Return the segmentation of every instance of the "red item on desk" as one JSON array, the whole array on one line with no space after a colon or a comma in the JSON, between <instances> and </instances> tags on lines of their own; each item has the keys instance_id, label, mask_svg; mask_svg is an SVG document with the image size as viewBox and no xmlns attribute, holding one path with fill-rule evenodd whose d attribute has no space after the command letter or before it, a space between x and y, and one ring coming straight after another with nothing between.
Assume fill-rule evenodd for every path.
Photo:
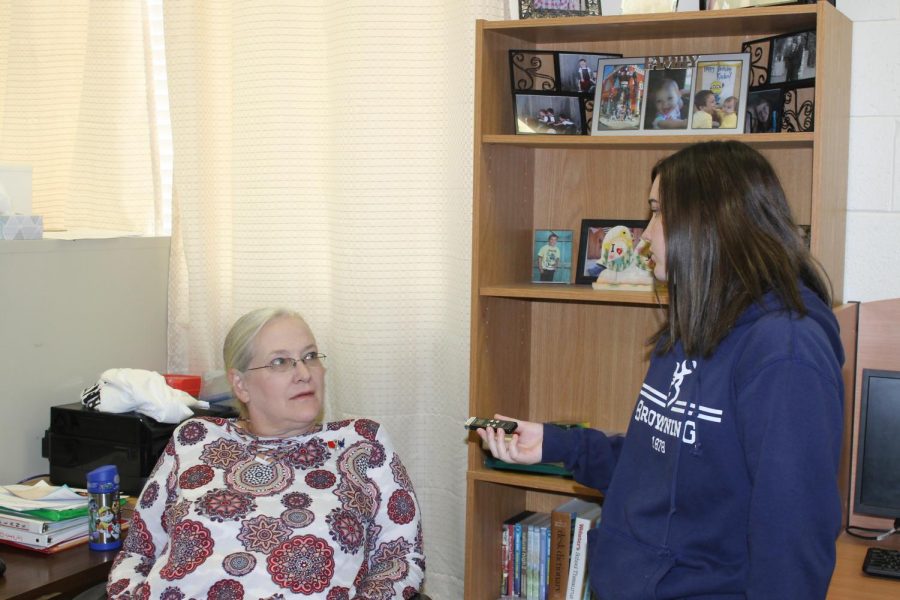
<instances>
[{"instance_id":1,"label":"red item on desk","mask_svg":"<svg viewBox=\"0 0 900 600\"><path fill-rule=\"evenodd\" d=\"M196 375L176 374L164 374L165 382L171 387L185 392L196 398L199 397L202 381L201 377Z\"/></svg>"}]
</instances>

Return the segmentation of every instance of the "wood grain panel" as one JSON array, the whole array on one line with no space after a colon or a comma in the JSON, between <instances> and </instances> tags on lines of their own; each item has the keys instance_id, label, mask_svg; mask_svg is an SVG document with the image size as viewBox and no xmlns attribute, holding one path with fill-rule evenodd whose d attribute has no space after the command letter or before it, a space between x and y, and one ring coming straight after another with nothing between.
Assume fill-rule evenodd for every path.
<instances>
[{"instance_id":1,"label":"wood grain panel","mask_svg":"<svg viewBox=\"0 0 900 600\"><path fill-rule=\"evenodd\" d=\"M624 431L631 416L648 364L646 340L658 326L662 311L644 307L566 303L536 303L532 313L532 362L529 419L535 421L570 420L589 421L593 427L615 431Z\"/></svg>"},{"instance_id":2,"label":"wood grain panel","mask_svg":"<svg viewBox=\"0 0 900 600\"><path fill-rule=\"evenodd\" d=\"M900 346L900 298L859 304L859 314L854 393L855 400L853 410L852 449L850 463L851 472L850 499L851 512L848 523L852 526L865 527L886 530L893 526L893 520L862 515L854 512L855 505L853 487L856 476L858 429L863 369L893 370L900 371L900 355L897 351Z\"/></svg>"}]
</instances>

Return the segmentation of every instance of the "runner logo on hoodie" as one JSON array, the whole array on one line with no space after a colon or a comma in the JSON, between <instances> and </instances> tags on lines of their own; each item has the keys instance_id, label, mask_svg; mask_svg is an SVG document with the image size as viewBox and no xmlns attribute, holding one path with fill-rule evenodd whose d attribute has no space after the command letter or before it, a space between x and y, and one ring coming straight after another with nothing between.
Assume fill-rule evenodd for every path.
<instances>
[{"instance_id":1,"label":"runner logo on hoodie","mask_svg":"<svg viewBox=\"0 0 900 600\"><path fill-rule=\"evenodd\" d=\"M672 376L668 394L664 394L646 383L642 387L639 400L634 413L634 420L645 423L664 435L680 439L687 444L696 443L696 424L694 418L719 423L722 419L722 410L710 408L683 400L678 400L682 384L687 376L692 374L697 365L695 361L682 361L677 363ZM652 403L655 407L647 403Z\"/></svg>"}]
</instances>

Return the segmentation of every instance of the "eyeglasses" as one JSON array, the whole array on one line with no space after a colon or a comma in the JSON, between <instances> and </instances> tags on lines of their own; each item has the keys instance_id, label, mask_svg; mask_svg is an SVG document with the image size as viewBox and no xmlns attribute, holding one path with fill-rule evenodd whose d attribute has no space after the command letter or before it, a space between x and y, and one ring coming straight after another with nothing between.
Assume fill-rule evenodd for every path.
<instances>
[{"instance_id":1,"label":"eyeglasses","mask_svg":"<svg viewBox=\"0 0 900 600\"><path fill-rule=\"evenodd\" d=\"M263 369L269 369L273 372L279 373L283 373L294 370L297 364L302 362L307 368L317 368L322 367L322 359L326 358L326 355L315 352L310 352L298 359L290 357L279 357L273 358L268 364L261 366L244 369L248 371Z\"/></svg>"}]
</instances>

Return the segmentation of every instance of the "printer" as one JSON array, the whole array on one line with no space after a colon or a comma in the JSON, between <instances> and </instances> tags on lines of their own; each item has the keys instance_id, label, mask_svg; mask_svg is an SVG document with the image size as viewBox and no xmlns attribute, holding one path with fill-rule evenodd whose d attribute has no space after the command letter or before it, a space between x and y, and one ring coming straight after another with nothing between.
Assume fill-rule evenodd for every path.
<instances>
[{"instance_id":1,"label":"printer","mask_svg":"<svg viewBox=\"0 0 900 600\"><path fill-rule=\"evenodd\" d=\"M89 409L78 402L50 407L50 427L46 430L42 443L42 456L49 459L49 472L51 483L58 485L64 484L80 488L85 486L87 473L101 465L116 464L120 479L120 489L125 494L138 495L178 424L161 423L138 412L110 413ZM211 404L209 408L190 407L196 416L235 417L237 413L232 406Z\"/></svg>"}]
</instances>

